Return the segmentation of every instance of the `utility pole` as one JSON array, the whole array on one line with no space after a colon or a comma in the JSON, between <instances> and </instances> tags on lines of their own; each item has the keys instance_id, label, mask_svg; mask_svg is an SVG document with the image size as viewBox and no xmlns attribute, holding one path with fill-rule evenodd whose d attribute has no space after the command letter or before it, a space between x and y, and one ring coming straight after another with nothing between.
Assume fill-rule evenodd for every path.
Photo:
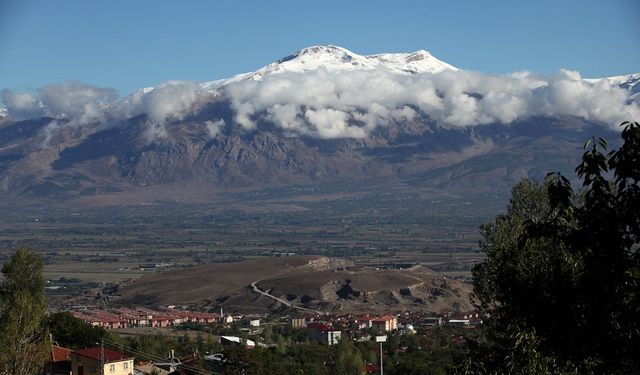
<instances>
[{"instance_id":1,"label":"utility pole","mask_svg":"<svg viewBox=\"0 0 640 375\"><path fill-rule=\"evenodd\" d=\"M380 375L383 375L383 353L382 342L380 342Z\"/></svg>"},{"instance_id":2,"label":"utility pole","mask_svg":"<svg viewBox=\"0 0 640 375\"><path fill-rule=\"evenodd\" d=\"M382 345L384 341L385 343L387 339L387 336L385 335L383 336L376 336L376 342L379 342L380 346L380 375L383 375L383 349Z\"/></svg>"},{"instance_id":3,"label":"utility pole","mask_svg":"<svg viewBox=\"0 0 640 375\"><path fill-rule=\"evenodd\" d=\"M100 375L104 375L104 341L105 340L101 339L100 344Z\"/></svg>"}]
</instances>

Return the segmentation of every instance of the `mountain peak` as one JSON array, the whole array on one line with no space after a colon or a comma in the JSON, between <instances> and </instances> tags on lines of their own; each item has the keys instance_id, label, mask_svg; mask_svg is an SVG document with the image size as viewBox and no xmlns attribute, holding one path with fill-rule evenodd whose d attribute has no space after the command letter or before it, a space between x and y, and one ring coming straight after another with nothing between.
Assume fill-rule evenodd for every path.
<instances>
[{"instance_id":1,"label":"mountain peak","mask_svg":"<svg viewBox=\"0 0 640 375\"><path fill-rule=\"evenodd\" d=\"M437 73L447 70L458 70L455 67L437 59L429 52L422 49L409 53L387 53L368 55L360 55L340 46L330 45L315 45L302 49L291 55L277 61L258 71L266 70L272 72L281 72L285 71L304 72L322 68L329 71L362 70L386 69L396 73L406 74L427 73Z\"/></svg>"},{"instance_id":2,"label":"mountain peak","mask_svg":"<svg viewBox=\"0 0 640 375\"><path fill-rule=\"evenodd\" d=\"M297 59L320 59L333 58L347 62L352 60L355 56L362 57L344 48L333 45L316 45L304 48L296 52L277 61L276 64L280 64Z\"/></svg>"},{"instance_id":3,"label":"mountain peak","mask_svg":"<svg viewBox=\"0 0 640 375\"><path fill-rule=\"evenodd\" d=\"M381 69L398 74L436 73L448 70L457 70L457 68L434 57L427 51L422 49L411 53L388 53L369 55L360 55L340 46L332 45L313 45L299 50L264 67L252 72L237 75L232 78L202 83L201 87L210 90L215 90L228 84L245 80L259 81L267 76L285 73L303 73L323 69L332 73L348 71L369 71Z\"/></svg>"},{"instance_id":4,"label":"mountain peak","mask_svg":"<svg viewBox=\"0 0 640 375\"><path fill-rule=\"evenodd\" d=\"M306 55L329 54L338 55L343 55L345 54L350 55L354 55L354 53L342 47L333 45L316 45L304 48L293 54L297 56Z\"/></svg>"}]
</instances>

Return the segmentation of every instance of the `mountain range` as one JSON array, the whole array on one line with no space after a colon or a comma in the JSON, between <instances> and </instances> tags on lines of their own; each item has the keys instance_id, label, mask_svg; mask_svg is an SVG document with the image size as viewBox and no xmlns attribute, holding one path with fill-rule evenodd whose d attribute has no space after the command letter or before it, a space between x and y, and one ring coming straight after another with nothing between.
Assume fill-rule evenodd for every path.
<instances>
[{"instance_id":1,"label":"mountain range","mask_svg":"<svg viewBox=\"0 0 640 375\"><path fill-rule=\"evenodd\" d=\"M46 200L107 205L131 202L182 201L206 202L229 191L251 191L296 186L377 186L381 191L401 187L412 191L463 196L473 193L504 192L521 178L541 178L549 171L571 172L577 161L584 141L595 135L606 137L615 147L620 121L640 119L640 74L584 80L577 72L562 70L548 78L528 71L496 76L463 70L439 60L426 51L363 56L337 46L312 46L299 51L255 71L220 80L201 83L173 81L142 89L120 99L113 90L75 82L41 87L36 94L1 92L6 108L0 114L0 192L14 202Z\"/></svg>"}]
</instances>

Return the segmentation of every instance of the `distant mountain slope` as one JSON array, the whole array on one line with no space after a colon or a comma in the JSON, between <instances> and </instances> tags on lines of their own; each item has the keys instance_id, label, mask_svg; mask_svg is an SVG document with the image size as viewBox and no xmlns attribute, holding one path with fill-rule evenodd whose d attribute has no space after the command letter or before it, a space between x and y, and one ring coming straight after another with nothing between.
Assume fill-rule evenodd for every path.
<instances>
[{"instance_id":1,"label":"distant mountain slope","mask_svg":"<svg viewBox=\"0 0 640 375\"><path fill-rule=\"evenodd\" d=\"M111 204L165 200L210 201L213 195L236 190L258 190L275 187L347 184L379 186L383 191L395 183L415 190L464 195L474 192L506 191L521 177L541 178L551 170L572 171L584 141L594 135L608 138L614 146L618 135L615 122L640 114L638 74L585 81L577 72L560 71L556 77L543 77L527 72L496 76L464 71L435 58L426 51L363 56L337 46L310 46L255 71L227 79L202 83L173 82L142 89L125 98L114 100L112 91L75 82L40 90L40 97L3 91L3 100L10 105L6 116L0 117L0 192L20 204L34 200Z\"/></svg>"}]
</instances>

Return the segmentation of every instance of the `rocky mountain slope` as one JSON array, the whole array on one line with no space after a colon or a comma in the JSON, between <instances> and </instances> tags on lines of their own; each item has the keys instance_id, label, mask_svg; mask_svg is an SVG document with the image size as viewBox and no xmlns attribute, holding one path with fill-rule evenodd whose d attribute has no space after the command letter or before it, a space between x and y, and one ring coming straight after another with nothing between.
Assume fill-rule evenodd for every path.
<instances>
[{"instance_id":1,"label":"rocky mountain slope","mask_svg":"<svg viewBox=\"0 0 640 375\"><path fill-rule=\"evenodd\" d=\"M123 99L113 99L110 90L74 83L41 89L39 96L2 92L7 111L0 118L0 192L14 201L44 200L106 204L168 200L208 201L214 195L230 191L345 183L383 186L400 183L418 191L441 191L462 196L471 192L505 191L522 177L540 178L550 171L571 171L584 141L594 135L617 140L616 122L640 114L636 75L584 81L576 72L561 71L557 77L545 78L526 72L503 76L490 76L458 69L423 51L401 54L382 54L363 56L337 46L313 46L252 72L221 80L202 83L171 82L141 90Z\"/></svg>"}]
</instances>

